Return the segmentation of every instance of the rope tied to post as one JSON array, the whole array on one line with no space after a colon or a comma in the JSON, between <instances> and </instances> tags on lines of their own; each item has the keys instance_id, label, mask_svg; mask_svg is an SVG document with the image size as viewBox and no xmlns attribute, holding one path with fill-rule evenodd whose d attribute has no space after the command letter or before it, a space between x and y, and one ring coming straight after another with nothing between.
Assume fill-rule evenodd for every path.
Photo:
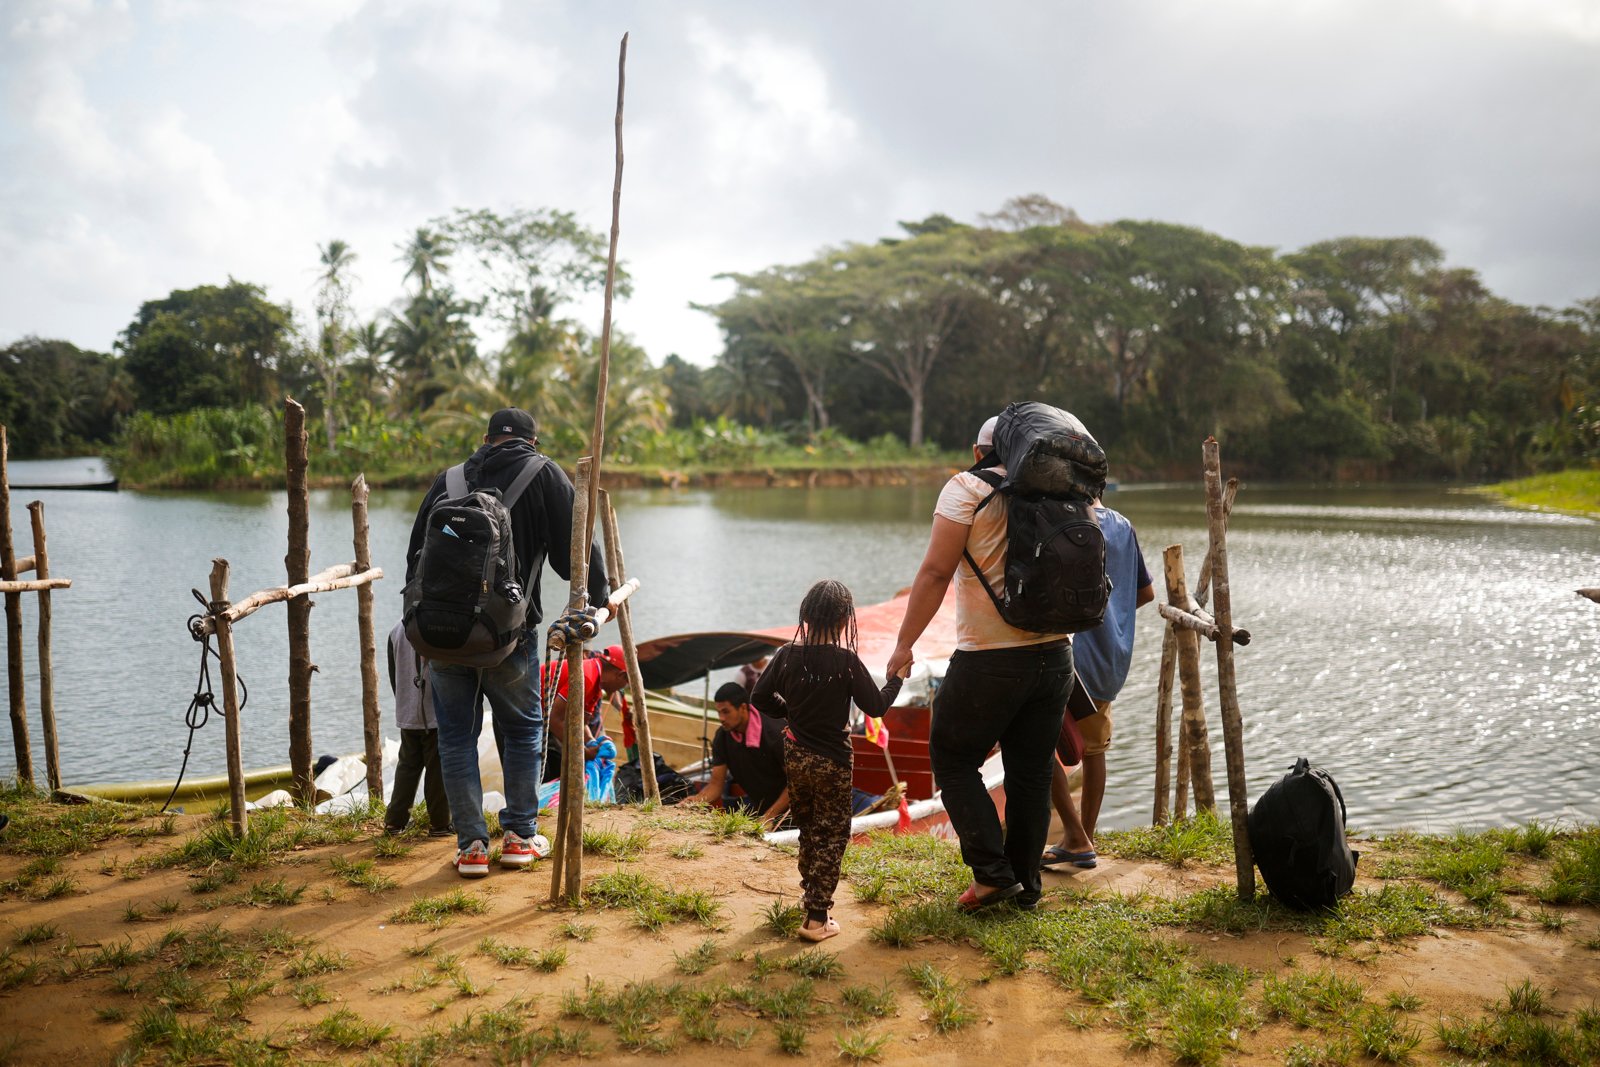
<instances>
[{"instance_id":1,"label":"rope tied to post","mask_svg":"<svg viewBox=\"0 0 1600 1067\"><path fill-rule=\"evenodd\" d=\"M226 604L210 601L197 589L191 589L192 594L206 611L189 616L186 626L193 640L201 644L200 662L195 691L183 717L189 733L178 775L171 792L159 811L165 812L178 792L185 774L196 732L208 723L210 715L214 710L219 716L227 714L217 703L211 678L209 660L221 657L210 645L215 629L203 626L203 620L217 618L226 608ZM235 673L241 692L239 707L242 712L248 700L248 690L242 677Z\"/></svg>"}]
</instances>

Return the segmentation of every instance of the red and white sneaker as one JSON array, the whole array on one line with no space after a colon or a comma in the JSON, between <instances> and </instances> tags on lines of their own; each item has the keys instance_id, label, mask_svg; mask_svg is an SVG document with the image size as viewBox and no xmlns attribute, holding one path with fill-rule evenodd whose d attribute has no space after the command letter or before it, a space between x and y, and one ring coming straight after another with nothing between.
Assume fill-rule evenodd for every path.
<instances>
[{"instance_id":1,"label":"red and white sneaker","mask_svg":"<svg viewBox=\"0 0 1600 1067\"><path fill-rule=\"evenodd\" d=\"M546 858L550 851L549 841L542 835L536 834L526 838L512 831L506 830L501 846L500 863L506 867L522 867L531 864L534 860Z\"/></svg>"},{"instance_id":2,"label":"red and white sneaker","mask_svg":"<svg viewBox=\"0 0 1600 1067\"><path fill-rule=\"evenodd\" d=\"M489 855L485 843L480 840L474 840L466 848L458 849L454 862L455 869L461 877L470 878L486 877L489 869Z\"/></svg>"}]
</instances>

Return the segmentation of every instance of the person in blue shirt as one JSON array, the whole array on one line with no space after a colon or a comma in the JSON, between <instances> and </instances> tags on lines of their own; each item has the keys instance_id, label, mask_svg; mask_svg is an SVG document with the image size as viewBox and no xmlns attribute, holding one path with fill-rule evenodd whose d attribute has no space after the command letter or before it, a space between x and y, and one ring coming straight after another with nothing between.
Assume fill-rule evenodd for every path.
<instances>
[{"instance_id":1,"label":"person in blue shirt","mask_svg":"<svg viewBox=\"0 0 1600 1067\"><path fill-rule=\"evenodd\" d=\"M1106 543L1106 568L1113 587L1101 626L1075 634L1072 642L1075 670L1095 705L1096 713L1077 722L1083 741L1081 816L1074 806L1064 767L1055 760L1051 790L1052 801L1064 827L1061 839L1045 851L1042 864L1047 867L1065 865L1085 869L1097 866L1093 840L1106 782L1106 757L1112 734L1112 703L1127 678L1133 649L1136 609L1153 600L1155 593L1132 525L1123 515L1096 499L1094 505Z\"/></svg>"}]
</instances>

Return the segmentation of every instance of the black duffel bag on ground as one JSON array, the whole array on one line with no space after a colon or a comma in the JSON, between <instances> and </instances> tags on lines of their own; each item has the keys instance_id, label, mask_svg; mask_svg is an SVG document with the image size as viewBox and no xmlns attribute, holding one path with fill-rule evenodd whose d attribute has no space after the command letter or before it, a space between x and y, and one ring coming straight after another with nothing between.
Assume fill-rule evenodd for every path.
<instances>
[{"instance_id":1,"label":"black duffel bag on ground","mask_svg":"<svg viewBox=\"0 0 1600 1067\"><path fill-rule=\"evenodd\" d=\"M692 784L679 773L668 766L660 754L655 754L654 763L661 802L665 805L677 804L693 792ZM617 767L614 782L614 793L617 803L635 803L644 800L643 774L640 762L634 761Z\"/></svg>"},{"instance_id":2,"label":"black duffel bag on ground","mask_svg":"<svg viewBox=\"0 0 1600 1067\"><path fill-rule=\"evenodd\" d=\"M1300 757L1286 776L1268 788L1248 814L1248 835L1255 862L1273 896L1292 909L1307 910L1331 907L1353 887L1359 853L1350 849L1346 839L1346 811L1341 792L1331 775Z\"/></svg>"}]
</instances>

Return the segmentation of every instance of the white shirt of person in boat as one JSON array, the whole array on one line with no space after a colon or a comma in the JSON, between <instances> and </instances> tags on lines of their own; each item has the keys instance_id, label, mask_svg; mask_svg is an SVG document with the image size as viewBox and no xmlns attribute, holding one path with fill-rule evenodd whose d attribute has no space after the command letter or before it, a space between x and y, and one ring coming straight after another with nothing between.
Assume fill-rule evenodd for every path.
<instances>
[{"instance_id":1,"label":"white shirt of person in boat","mask_svg":"<svg viewBox=\"0 0 1600 1067\"><path fill-rule=\"evenodd\" d=\"M1005 499L995 499L980 511L976 509L995 489L973 473L964 471L953 476L942 489L934 510L935 514L970 529L965 548L982 569L989 589L998 591L1004 587L1007 532ZM963 652L1007 648L1063 641L1068 635L1038 634L1009 626L1000 616L988 593L963 557L955 571L957 598L957 648ZM1006 468L997 465L989 469L1003 476Z\"/></svg>"}]
</instances>

